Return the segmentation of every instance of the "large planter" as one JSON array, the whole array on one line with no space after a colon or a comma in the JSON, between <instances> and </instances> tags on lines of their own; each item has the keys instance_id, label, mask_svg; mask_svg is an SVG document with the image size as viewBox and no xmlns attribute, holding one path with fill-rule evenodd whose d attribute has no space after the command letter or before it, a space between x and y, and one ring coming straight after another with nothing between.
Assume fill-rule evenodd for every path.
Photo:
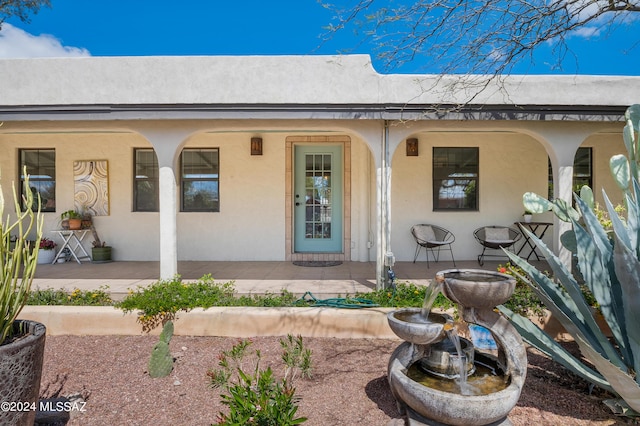
<instances>
[{"instance_id":1,"label":"large planter","mask_svg":"<svg viewBox=\"0 0 640 426\"><path fill-rule=\"evenodd\" d=\"M50 264L52 263L56 253L55 249L49 249L47 250L43 249L39 249L38 255L38 259L37 263L40 264Z\"/></svg>"},{"instance_id":2,"label":"large planter","mask_svg":"<svg viewBox=\"0 0 640 426\"><path fill-rule=\"evenodd\" d=\"M103 263L112 261L111 255L112 247L108 246L106 247L96 247L92 248L92 262L97 263Z\"/></svg>"},{"instance_id":3,"label":"large planter","mask_svg":"<svg viewBox=\"0 0 640 426\"><path fill-rule=\"evenodd\" d=\"M0 425L33 425L37 408L43 362L46 331L45 326L37 321L19 320L14 323L14 329L17 334L21 327L26 328L27 333L16 338L13 342L0 346L0 393L3 402L11 404L22 404L19 406L9 406L4 409L0 410Z\"/></svg>"}]
</instances>

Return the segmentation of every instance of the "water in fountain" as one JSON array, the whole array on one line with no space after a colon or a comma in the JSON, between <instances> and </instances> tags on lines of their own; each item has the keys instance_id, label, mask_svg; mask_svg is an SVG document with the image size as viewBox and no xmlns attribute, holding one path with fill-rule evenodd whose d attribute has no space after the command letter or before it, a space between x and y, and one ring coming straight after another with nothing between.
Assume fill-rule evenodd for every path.
<instances>
[{"instance_id":1,"label":"water in fountain","mask_svg":"<svg viewBox=\"0 0 640 426\"><path fill-rule=\"evenodd\" d=\"M474 374L467 377L467 390L470 395L488 395L505 389L510 383L503 373L499 371L499 366L487 358L486 362L476 364ZM458 383L454 380L444 380L441 378L423 370L418 363L414 363L408 369L406 375L411 379L429 388L436 389L445 392L457 394L461 393Z\"/></svg>"},{"instance_id":2,"label":"water in fountain","mask_svg":"<svg viewBox=\"0 0 640 426\"><path fill-rule=\"evenodd\" d=\"M468 383L468 373L466 365L467 362L466 357L463 353L456 327L452 323L447 323L444 328L446 334L449 339L454 345L457 352L457 356L453 358L457 361L458 373L456 380L461 395L471 395L475 393Z\"/></svg>"},{"instance_id":3,"label":"water in fountain","mask_svg":"<svg viewBox=\"0 0 640 426\"><path fill-rule=\"evenodd\" d=\"M439 293L441 292L444 279L444 276L438 274L435 279L431 280L426 288L424 301L422 306L421 315L423 318L428 320L433 304Z\"/></svg>"}]
</instances>

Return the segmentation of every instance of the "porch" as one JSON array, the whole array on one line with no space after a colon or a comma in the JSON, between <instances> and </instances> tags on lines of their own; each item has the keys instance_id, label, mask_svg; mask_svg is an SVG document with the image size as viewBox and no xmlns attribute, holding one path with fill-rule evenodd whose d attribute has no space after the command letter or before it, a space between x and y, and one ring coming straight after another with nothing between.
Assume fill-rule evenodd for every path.
<instances>
[{"instance_id":1,"label":"porch","mask_svg":"<svg viewBox=\"0 0 640 426\"><path fill-rule=\"evenodd\" d=\"M218 282L235 281L235 289L240 294L276 293L283 289L300 296L309 291L319 299L370 291L376 287L376 262L345 262L336 266L311 267L295 265L291 262L278 262L262 261L252 262L180 261L178 265L178 272L184 280L195 280L208 273ZM158 261L137 262L129 261L115 261L117 262L95 264L88 262L81 264L74 262L53 265L45 264L38 265L33 284L33 288L73 289L90 290L106 286L114 299L119 299L126 295L128 290L146 286L158 280L160 273L160 266ZM443 261L436 263L431 262L428 269L425 261L413 263L409 262L396 262L393 269L398 281L408 281L424 286L438 271L455 268L452 262ZM480 269L495 271L500 263L506 263L507 258L496 261L486 261L481 268L476 261L456 261L457 268ZM531 262L539 268L545 268L545 262Z\"/></svg>"}]
</instances>

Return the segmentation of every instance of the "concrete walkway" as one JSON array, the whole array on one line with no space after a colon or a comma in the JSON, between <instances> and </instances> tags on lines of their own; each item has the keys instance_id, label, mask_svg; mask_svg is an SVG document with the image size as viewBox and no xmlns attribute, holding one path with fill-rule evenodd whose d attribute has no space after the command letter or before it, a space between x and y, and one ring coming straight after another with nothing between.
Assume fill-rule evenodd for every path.
<instances>
[{"instance_id":1,"label":"concrete walkway","mask_svg":"<svg viewBox=\"0 0 640 426\"><path fill-rule=\"evenodd\" d=\"M341 265L328 267L303 267L294 265L290 262L199 262L185 261L178 264L179 273L185 281L198 279L209 273L218 282L234 281L236 291L240 294L249 294L276 293L284 289L297 295L312 292L318 299L369 291L375 288L375 262L345 262ZM44 264L38 265L34 281L33 288L73 289L90 290L106 286L115 299L121 298L128 290L146 286L158 280L159 274L159 262L118 262L100 264L68 262L54 265ZM452 262L431 263L428 269L426 262L397 262L393 269L398 281L408 281L418 284L425 285L438 271L455 268ZM481 268L476 261L460 261L456 263L458 268L481 269L495 271L501 262L486 262Z\"/></svg>"}]
</instances>

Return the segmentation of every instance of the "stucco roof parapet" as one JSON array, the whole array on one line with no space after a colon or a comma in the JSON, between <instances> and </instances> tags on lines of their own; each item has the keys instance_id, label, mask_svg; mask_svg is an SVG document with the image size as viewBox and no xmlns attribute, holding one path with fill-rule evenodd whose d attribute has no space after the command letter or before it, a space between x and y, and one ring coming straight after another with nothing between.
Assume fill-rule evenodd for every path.
<instances>
[{"instance_id":1,"label":"stucco roof parapet","mask_svg":"<svg viewBox=\"0 0 640 426\"><path fill-rule=\"evenodd\" d=\"M468 103L484 105L629 105L640 100L640 76L595 76L543 75L529 76L515 75L487 81L485 76L381 74L374 70L369 55L303 56L193 56L0 59L0 106L59 105L268 105L400 105L461 104Z\"/></svg>"}]
</instances>

